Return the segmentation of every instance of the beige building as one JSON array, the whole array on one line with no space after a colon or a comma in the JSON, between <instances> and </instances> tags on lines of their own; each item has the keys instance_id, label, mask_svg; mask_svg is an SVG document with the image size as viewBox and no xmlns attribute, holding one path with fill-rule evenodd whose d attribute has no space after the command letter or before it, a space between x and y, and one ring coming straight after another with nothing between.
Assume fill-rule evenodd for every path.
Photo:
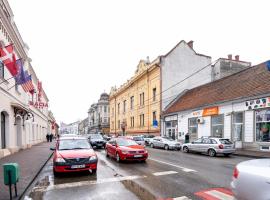
<instances>
[{"instance_id":1,"label":"beige building","mask_svg":"<svg viewBox=\"0 0 270 200\"><path fill-rule=\"evenodd\" d=\"M149 61L141 60L138 65L134 76L124 84L117 89L115 87L111 89L110 96L110 132L114 133L139 134L149 133L154 134L159 134L160 132L160 68L158 64L158 60L156 60L151 63Z\"/></svg>"}]
</instances>

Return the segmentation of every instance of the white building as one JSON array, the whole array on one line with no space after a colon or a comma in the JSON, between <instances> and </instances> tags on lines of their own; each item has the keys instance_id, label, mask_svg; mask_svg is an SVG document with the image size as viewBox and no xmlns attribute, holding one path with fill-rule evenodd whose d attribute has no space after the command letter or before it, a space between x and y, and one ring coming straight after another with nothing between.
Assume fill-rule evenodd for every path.
<instances>
[{"instance_id":1,"label":"white building","mask_svg":"<svg viewBox=\"0 0 270 200\"><path fill-rule=\"evenodd\" d=\"M253 150L257 150L270 151L270 84L269 86L270 78L270 61L250 68L210 83L188 90L166 109L163 118L164 122L163 133L168 136L172 136L174 131L176 134L176 139L184 141L186 133L189 133L191 142L203 136L225 137L235 142L236 148L241 148Z\"/></svg>"},{"instance_id":2,"label":"white building","mask_svg":"<svg viewBox=\"0 0 270 200\"><path fill-rule=\"evenodd\" d=\"M77 121L69 124L61 123L60 126L60 133L63 134L79 134L79 125L80 121Z\"/></svg>"},{"instance_id":3,"label":"white building","mask_svg":"<svg viewBox=\"0 0 270 200\"><path fill-rule=\"evenodd\" d=\"M31 145L44 141L48 127L48 106L43 106L48 104L49 100L44 91L43 91L39 101L38 100L37 93L33 93L33 97L30 93L25 93L21 86L15 86L15 81L5 66L1 64L0 69L0 112L1 116L0 143L0 158L14 152L18 151L19 149L31 147ZM28 56L28 46L23 41L13 20L13 13L7 1L3 0L0 6L0 42L2 47L10 44L14 44L14 50L17 58L22 58L24 61L24 69L28 71L32 76L32 81L36 91L37 91L38 79L32 66L31 65L31 60ZM29 103L34 101L34 105Z\"/></svg>"}]
</instances>

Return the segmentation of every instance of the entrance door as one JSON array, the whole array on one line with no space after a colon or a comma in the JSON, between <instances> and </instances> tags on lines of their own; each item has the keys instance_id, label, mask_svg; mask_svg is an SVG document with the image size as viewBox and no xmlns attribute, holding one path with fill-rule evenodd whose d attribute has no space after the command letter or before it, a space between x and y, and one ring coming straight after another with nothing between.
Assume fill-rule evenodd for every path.
<instances>
[{"instance_id":1,"label":"entrance door","mask_svg":"<svg viewBox=\"0 0 270 200\"><path fill-rule=\"evenodd\" d=\"M16 118L17 133L17 146L20 147L22 146L22 129L21 126L22 128L21 122L21 118L19 117Z\"/></svg>"},{"instance_id":2,"label":"entrance door","mask_svg":"<svg viewBox=\"0 0 270 200\"><path fill-rule=\"evenodd\" d=\"M236 112L238 113L234 113L233 118L233 125L232 130L233 134L232 135L232 139L235 143L235 148L242 148L242 141L244 126L244 117L243 112Z\"/></svg>"},{"instance_id":3,"label":"entrance door","mask_svg":"<svg viewBox=\"0 0 270 200\"><path fill-rule=\"evenodd\" d=\"M5 149L6 147L6 138L5 136L6 132L5 134L6 126L6 122L4 113L2 111L1 116L1 149Z\"/></svg>"}]
</instances>

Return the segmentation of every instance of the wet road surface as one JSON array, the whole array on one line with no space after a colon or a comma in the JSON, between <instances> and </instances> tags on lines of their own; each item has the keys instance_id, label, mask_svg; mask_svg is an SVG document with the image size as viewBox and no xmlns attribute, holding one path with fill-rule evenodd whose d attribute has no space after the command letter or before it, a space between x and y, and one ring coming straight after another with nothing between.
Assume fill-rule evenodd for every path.
<instances>
[{"instance_id":1,"label":"wet road surface","mask_svg":"<svg viewBox=\"0 0 270 200\"><path fill-rule=\"evenodd\" d=\"M228 190L232 175L233 169L236 164L250 158L232 156L228 157L219 156L214 158L198 154L187 154L177 151L167 151L159 149L154 149L148 148L149 154L149 158L145 163L139 162L131 162L117 163L114 159L106 157L104 150L96 150L99 160L97 174L86 173L66 174L54 178L52 171L52 160L46 166L39 177L39 183L33 190L31 196L35 199L41 198L50 200L55 199L107 199L128 200L145 199L149 200L154 199L160 199L177 198L185 200L190 199L201 199L200 195L204 192L211 193L211 188L215 188L214 195L220 195L225 199L233 199Z\"/></svg>"}]
</instances>

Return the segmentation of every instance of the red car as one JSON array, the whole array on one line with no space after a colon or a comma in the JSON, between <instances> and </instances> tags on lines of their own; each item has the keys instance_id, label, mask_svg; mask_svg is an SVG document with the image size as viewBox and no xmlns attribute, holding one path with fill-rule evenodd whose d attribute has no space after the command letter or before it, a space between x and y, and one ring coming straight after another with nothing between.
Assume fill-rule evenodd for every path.
<instances>
[{"instance_id":1,"label":"red car","mask_svg":"<svg viewBox=\"0 0 270 200\"><path fill-rule=\"evenodd\" d=\"M51 150L54 150L53 165L53 171L56 176L59 172L68 172L81 171L90 170L93 172L91 173L96 173L98 159L96 154L89 143L87 139L83 137L62 137L64 138L59 137L61 138L57 140L56 144L56 148L51 148Z\"/></svg>"},{"instance_id":2,"label":"red car","mask_svg":"<svg viewBox=\"0 0 270 200\"><path fill-rule=\"evenodd\" d=\"M145 161L148 157L148 153L146 149L143 146L139 145L133 140L120 137L122 138L113 138L108 142L107 143L105 149L107 157L108 156L114 157L117 161L118 162L122 161L123 160L134 160Z\"/></svg>"}]
</instances>

